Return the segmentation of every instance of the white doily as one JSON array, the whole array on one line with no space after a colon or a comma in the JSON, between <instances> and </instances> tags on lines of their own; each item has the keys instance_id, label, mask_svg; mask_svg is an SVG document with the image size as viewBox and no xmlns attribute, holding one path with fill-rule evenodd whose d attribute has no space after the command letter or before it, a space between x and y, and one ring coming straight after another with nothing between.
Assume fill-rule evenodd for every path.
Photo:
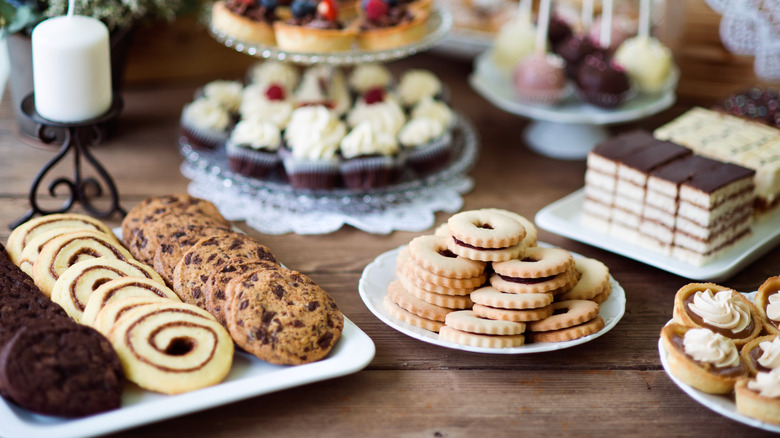
<instances>
[{"instance_id":1,"label":"white doily","mask_svg":"<svg viewBox=\"0 0 780 438\"><path fill-rule=\"evenodd\" d=\"M475 129L465 118L459 116L453 132L453 159L442 169L424 178L416 178L407 174L398 184L374 191L358 193L343 189L315 192L293 189L285 183L271 180L262 181L237 175L230 171L224 151L205 151L193 149L182 139L180 147L185 160L181 167L182 174L193 181L188 186L189 194L214 202L228 220L245 220L249 226L265 234L324 234L334 232L346 224L372 234L386 234L396 230L421 231L434 226L436 211L453 213L461 209L463 202L461 195L473 189L473 180L466 175L478 158L478 142Z\"/></svg>"},{"instance_id":2,"label":"white doily","mask_svg":"<svg viewBox=\"0 0 780 438\"><path fill-rule=\"evenodd\" d=\"M707 0L708 5L723 16L720 25L720 36L724 45L730 52L741 55L755 55L754 70L757 76L763 80L774 81L780 80L780 1L776 0Z\"/></svg>"}]
</instances>

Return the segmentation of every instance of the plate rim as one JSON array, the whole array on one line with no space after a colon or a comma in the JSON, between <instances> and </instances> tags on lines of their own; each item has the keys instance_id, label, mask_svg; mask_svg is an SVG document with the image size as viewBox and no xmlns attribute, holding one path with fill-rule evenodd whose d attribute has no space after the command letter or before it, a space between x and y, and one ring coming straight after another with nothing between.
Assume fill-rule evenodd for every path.
<instances>
[{"instance_id":1,"label":"plate rim","mask_svg":"<svg viewBox=\"0 0 780 438\"><path fill-rule=\"evenodd\" d=\"M752 417L747 416L736 411L736 404L732 396L708 394L698 390L683 382L670 373L667 356L668 354L663 345L662 340L659 336L658 343L658 351L663 370L673 383L682 391L691 398L703 406L717 413L734 421L753 427L777 433L780 433L780 425L776 425L762 421ZM756 292L744 293L750 299L755 296ZM722 403L716 403L708 399L715 398L722 399ZM672 323L674 319L670 319L667 324Z\"/></svg>"},{"instance_id":2,"label":"plate rim","mask_svg":"<svg viewBox=\"0 0 780 438\"><path fill-rule=\"evenodd\" d=\"M534 218L536 225L545 230L629 258L682 277L695 280L722 281L734 275L780 243L780 227L775 228L773 232L759 236L755 233L756 228L770 228L767 224L780 220L780 207L754 220L752 227L753 233L744 241L729 249L721 256L714 261L702 266L698 266L657 253L635 244L627 245L609 235L590 229L585 232L579 232L583 227L580 223L582 208L574 209L574 220L568 220L562 211L573 208L584 199L584 186L549 204L538 211ZM738 253L735 252L749 243L750 247ZM735 258L726 257L736 253Z\"/></svg>"},{"instance_id":3,"label":"plate rim","mask_svg":"<svg viewBox=\"0 0 780 438\"><path fill-rule=\"evenodd\" d=\"M612 291L607 301L615 299L618 310L609 320L605 320L605 327L598 332L575 340L553 343L527 344L519 347L503 348L472 347L446 341L438 340L437 335L417 334L411 329L420 329L402 321L394 322L391 315L387 315L371 303L367 287L371 280L368 277L373 269L378 269L380 263L386 263L387 259L392 259L393 270L395 263L395 258L404 244L380 254L365 267L359 280L358 289L361 299L366 307L381 321L390 327L414 339L441 347L470 352L490 354L531 354L562 350L586 343L600 337L613 329L625 315L626 301L625 291L610 273L610 283L612 287ZM569 251L576 258L585 257L580 254ZM538 242L539 246L553 246L544 242Z\"/></svg>"},{"instance_id":4,"label":"plate rim","mask_svg":"<svg viewBox=\"0 0 780 438\"><path fill-rule=\"evenodd\" d=\"M282 366L263 374L226 380L212 386L181 394L168 396L159 394L162 398L123 406L118 409L81 418L70 419L34 414L0 397L0 436L9 437L41 438L55 436L62 438L93 436L116 432L205 410L246 399L355 373L366 367L374 359L376 349L372 339L345 315L342 335L335 350L326 359L308 364L293 366ZM242 356L253 362L261 360L248 354L237 352L233 354ZM262 383L259 388L246 384L254 381ZM281 375L282 379L272 379L268 377ZM26 418L37 420L29 422ZM140 389L146 393L152 392Z\"/></svg>"}]
</instances>

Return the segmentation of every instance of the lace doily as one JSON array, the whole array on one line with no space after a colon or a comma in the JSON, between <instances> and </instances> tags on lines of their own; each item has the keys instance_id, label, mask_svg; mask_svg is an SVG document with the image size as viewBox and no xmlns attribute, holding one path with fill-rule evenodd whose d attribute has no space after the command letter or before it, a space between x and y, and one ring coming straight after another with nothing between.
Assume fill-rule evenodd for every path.
<instances>
[{"instance_id":1,"label":"lace doily","mask_svg":"<svg viewBox=\"0 0 780 438\"><path fill-rule=\"evenodd\" d=\"M444 168L424 178L407 177L393 186L369 192L355 192L344 189L314 192L294 189L285 183L247 178L230 171L224 151L201 151L193 149L182 140L180 148L185 160L181 167L181 173L192 181L187 188L191 195L206 199L216 204L223 215L230 220L244 220L251 227L264 234L324 234L334 232L346 224L372 234L386 234L395 230L420 231L430 228L434 225L436 211L453 213L461 209L463 202L461 195L473 189L473 181L466 174L477 160L478 144L475 128L460 115L453 134L454 159Z\"/></svg>"},{"instance_id":2,"label":"lace doily","mask_svg":"<svg viewBox=\"0 0 780 438\"><path fill-rule=\"evenodd\" d=\"M720 25L720 36L724 45L730 52L741 55L755 55L754 70L757 76L763 80L774 81L780 80L780 1L774 0L706 0L709 6L723 16Z\"/></svg>"}]
</instances>

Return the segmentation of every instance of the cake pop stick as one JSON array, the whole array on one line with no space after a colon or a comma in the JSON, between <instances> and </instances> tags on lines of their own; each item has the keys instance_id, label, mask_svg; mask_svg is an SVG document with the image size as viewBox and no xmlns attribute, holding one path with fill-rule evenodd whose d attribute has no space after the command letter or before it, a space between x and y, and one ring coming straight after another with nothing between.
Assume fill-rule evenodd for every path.
<instances>
[{"instance_id":1,"label":"cake pop stick","mask_svg":"<svg viewBox=\"0 0 780 438\"><path fill-rule=\"evenodd\" d=\"M582 32L586 34L590 28L592 24L593 20L593 8L594 10L593 0L584 0L582 4L581 15Z\"/></svg>"},{"instance_id":2,"label":"cake pop stick","mask_svg":"<svg viewBox=\"0 0 780 438\"><path fill-rule=\"evenodd\" d=\"M541 0L540 10L537 24L536 47L536 54L544 54L547 50L547 38L550 15L550 0Z\"/></svg>"},{"instance_id":3,"label":"cake pop stick","mask_svg":"<svg viewBox=\"0 0 780 438\"><path fill-rule=\"evenodd\" d=\"M600 40L599 40L601 47L605 48L609 48L611 44L612 34L613 8L613 0L605 0L603 6L601 21L601 29Z\"/></svg>"},{"instance_id":4,"label":"cake pop stick","mask_svg":"<svg viewBox=\"0 0 780 438\"><path fill-rule=\"evenodd\" d=\"M519 4L519 18L529 23L532 23L532 0L521 0Z\"/></svg>"},{"instance_id":5,"label":"cake pop stick","mask_svg":"<svg viewBox=\"0 0 780 438\"><path fill-rule=\"evenodd\" d=\"M638 36L644 38L648 38L650 35L650 0L640 0L640 8L639 21Z\"/></svg>"}]
</instances>

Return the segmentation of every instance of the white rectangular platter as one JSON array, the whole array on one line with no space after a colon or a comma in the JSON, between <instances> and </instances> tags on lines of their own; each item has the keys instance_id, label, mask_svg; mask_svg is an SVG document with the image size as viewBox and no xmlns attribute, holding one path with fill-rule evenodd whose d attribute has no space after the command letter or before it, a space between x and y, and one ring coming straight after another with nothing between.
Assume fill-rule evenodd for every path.
<instances>
[{"instance_id":1,"label":"white rectangular platter","mask_svg":"<svg viewBox=\"0 0 780 438\"><path fill-rule=\"evenodd\" d=\"M751 235L739 242L708 264L701 266L696 266L626 242L582 225L581 216L584 197L584 189L580 189L550 204L539 211L535 217L536 224L545 230L607 250L689 279L711 281L715 282L727 279L769 251L780 242L780 207L757 217L753 224Z\"/></svg>"},{"instance_id":2,"label":"white rectangular platter","mask_svg":"<svg viewBox=\"0 0 780 438\"><path fill-rule=\"evenodd\" d=\"M0 436L7 438L64 438L93 436L117 431L207 409L240 400L281 390L354 373L367 366L374 357L375 347L372 340L350 320L345 317L342 335L335 347L325 359L313 363L296 366L286 366L272 365L246 353L236 353L230 373L224 381L218 385L187 393L171 396L150 392L130 383L126 384L120 409L78 419L67 419L34 414L0 398Z\"/></svg>"}]
</instances>

